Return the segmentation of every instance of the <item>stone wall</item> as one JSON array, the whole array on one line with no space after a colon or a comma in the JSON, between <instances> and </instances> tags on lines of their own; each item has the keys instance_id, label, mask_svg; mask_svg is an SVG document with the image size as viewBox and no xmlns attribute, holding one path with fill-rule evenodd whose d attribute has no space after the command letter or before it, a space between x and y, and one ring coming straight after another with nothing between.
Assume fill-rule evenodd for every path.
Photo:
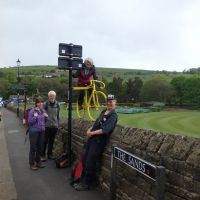
<instances>
[{"instance_id":1,"label":"stone wall","mask_svg":"<svg viewBox=\"0 0 200 200\"><path fill-rule=\"evenodd\" d=\"M165 197L166 200L200 200L200 139L183 136L166 134L149 130L134 128L117 126L112 134L109 142L106 148L101 161L99 176L99 189L109 193L110 181L110 165L111 145L115 143L121 148L153 164L165 166L166 170ZM117 199L124 200L153 200L154 196L155 188L154 184L145 177L122 163L118 163L117 172ZM80 120L73 120L72 127L72 151L77 157L82 151L83 146L86 141L85 132L92 124L91 122ZM62 123L55 145L56 150L55 153L59 154L66 151L66 145L67 125L66 123Z\"/></svg>"}]
</instances>

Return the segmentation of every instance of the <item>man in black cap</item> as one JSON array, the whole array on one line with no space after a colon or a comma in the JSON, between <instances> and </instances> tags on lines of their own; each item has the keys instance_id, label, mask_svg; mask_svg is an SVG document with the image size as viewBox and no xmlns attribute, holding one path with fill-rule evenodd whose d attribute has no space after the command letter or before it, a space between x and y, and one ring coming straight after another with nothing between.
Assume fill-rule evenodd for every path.
<instances>
[{"instance_id":1,"label":"man in black cap","mask_svg":"<svg viewBox=\"0 0 200 200\"><path fill-rule=\"evenodd\" d=\"M106 109L102 111L98 118L96 120L93 126L88 129L86 135L87 133L88 140L87 142L85 154L83 160L83 170L81 180L81 182L73 185L76 190L78 191L82 191L90 189L91 185L93 184L96 177L96 165L105 147L111 133L115 127L117 122L117 114L115 110L116 106L116 100L114 95L109 94L108 96L107 94L107 105Z\"/></svg>"}]
</instances>

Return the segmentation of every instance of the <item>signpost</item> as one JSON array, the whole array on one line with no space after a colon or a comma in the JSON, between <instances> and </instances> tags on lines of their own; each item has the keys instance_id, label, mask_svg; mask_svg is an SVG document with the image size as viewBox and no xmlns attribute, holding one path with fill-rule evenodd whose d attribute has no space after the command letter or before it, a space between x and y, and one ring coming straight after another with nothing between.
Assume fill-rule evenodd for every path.
<instances>
[{"instance_id":1,"label":"signpost","mask_svg":"<svg viewBox=\"0 0 200 200\"><path fill-rule=\"evenodd\" d=\"M24 99L25 97L24 101L26 106L26 94L25 96L26 85L22 84L16 84L12 86L12 89L18 91L17 98L17 115L19 118L19 103L21 99L20 98L20 94L23 89L24 92L24 97L25 95ZM26 122L24 121L25 119L25 113L24 115L23 124ZM25 109L25 107L24 105L24 109ZM25 112L25 110L24 110L24 114Z\"/></svg>"},{"instance_id":2,"label":"signpost","mask_svg":"<svg viewBox=\"0 0 200 200\"><path fill-rule=\"evenodd\" d=\"M24 85L24 108L23 121L23 125L27 124L26 123L26 114L27 100L26 89L26 85Z\"/></svg>"},{"instance_id":3,"label":"signpost","mask_svg":"<svg viewBox=\"0 0 200 200\"><path fill-rule=\"evenodd\" d=\"M68 90L68 159L69 165L70 167L72 163L71 160L71 137L72 119L72 70L77 70L81 68L82 67L82 63L83 61L81 57L82 57L82 46L80 45L75 45L70 43L70 44L61 43L60 42L59 47L58 67L60 69L68 70L69 72L69 80L68 85L69 83Z\"/></svg>"},{"instance_id":4,"label":"signpost","mask_svg":"<svg viewBox=\"0 0 200 200\"><path fill-rule=\"evenodd\" d=\"M17 71L18 77L17 75L17 80L18 86L20 81L19 74L19 69L21 61L20 62L19 57L17 61L16 60L17 65L18 73ZM19 90L18 92L18 98L17 111L17 117L19 117Z\"/></svg>"},{"instance_id":5,"label":"signpost","mask_svg":"<svg viewBox=\"0 0 200 200\"><path fill-rule=\"evenodd\" d=\"M113 145L112 149L111 166L111 182L110 195L110 199L113 200L115 199L115 192L116 188L115 184L116 182L116 178L117 160L124 163L125 164L130 167L142 174L154 182L156 186L156 192L155 197L156 195L156 200L164 200L164 184L165 184L164 180L165 172L165 168L162 166L157 166L134 155L118 147L116 146L118 145Z\"/></svg>"}]
</instances>

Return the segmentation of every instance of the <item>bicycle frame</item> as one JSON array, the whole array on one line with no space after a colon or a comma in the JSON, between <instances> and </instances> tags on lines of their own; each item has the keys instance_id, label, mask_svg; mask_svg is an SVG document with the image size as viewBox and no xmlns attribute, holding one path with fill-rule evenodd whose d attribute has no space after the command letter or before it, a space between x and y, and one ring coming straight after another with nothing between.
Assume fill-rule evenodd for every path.
<instances>
[{"instance_id":1,"label":"bicycle frame","mask_svg":"<svg viewBox=\"0 0 200 200\"><path fill-rule=\"evenodd\" d=\"M77 86L73 87L73 90L78 91L84 90L85 92L83 106L83 111L88 113L89 118L94 121L95 120L91 113L90 112L91 108L94 107L97 111L100 106L99 97L100 96L102 96L105 102L106 96L102 91L97 90L96 86L96 82L97 83L101 84L101 89L103 89L105 88L105 84L101 81L97 80L90 80L90 85L83 87L82 85L81 87ZM79 117L79 118L83 118L83 116L80 116L80 112L77 103L77 113ZM91 94L89 96L88 91L91 90L92 90ZM90 105L93 103L95 105Z\"/></svg>"},{"instance_id":2,"label":"bicycle frame","mask_svg":"<svg viewBox=\"0 0 200 200\"><path fill-rule=\"evenodd\" d=\"M101 86L103 90L105 87L105 83L101 82L103 81L95 80L90 80L90 85L86 86L77 86L73 87L73 90L77 91L78 90L86 90L93 89L91 90L96 91L96 87L95 83L99 83L103 86Z\"/></svg>"}]
</instances>

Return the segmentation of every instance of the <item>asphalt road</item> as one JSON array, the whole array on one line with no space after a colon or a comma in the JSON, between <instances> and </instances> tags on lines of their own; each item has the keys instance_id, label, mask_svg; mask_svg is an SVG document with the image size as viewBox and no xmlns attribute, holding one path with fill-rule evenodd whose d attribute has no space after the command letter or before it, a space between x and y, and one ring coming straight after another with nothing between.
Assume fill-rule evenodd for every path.
<instances>
[{"instance_id":1,"label":"asphalt road","mask_svg":"<svg viewBox=\"0 0 200 200\"><path fill-rule=\"evenodd\" d=\"M76 191L69 185L68 180L70 176L71 169L57 169L55 166L54 161L49 161L49 160L45 163L46 167L37 171L31 171L28 164L29 140L24 145L25 133L26 129L19 120L16 115L17 114L3 108L5 130L5 134L7 143L8 150L13 177L15 183L18 199L19 200L76 200L101 200L108 199L100 192L95 190L85 191Z\"/></svg>"}]
</instances>

